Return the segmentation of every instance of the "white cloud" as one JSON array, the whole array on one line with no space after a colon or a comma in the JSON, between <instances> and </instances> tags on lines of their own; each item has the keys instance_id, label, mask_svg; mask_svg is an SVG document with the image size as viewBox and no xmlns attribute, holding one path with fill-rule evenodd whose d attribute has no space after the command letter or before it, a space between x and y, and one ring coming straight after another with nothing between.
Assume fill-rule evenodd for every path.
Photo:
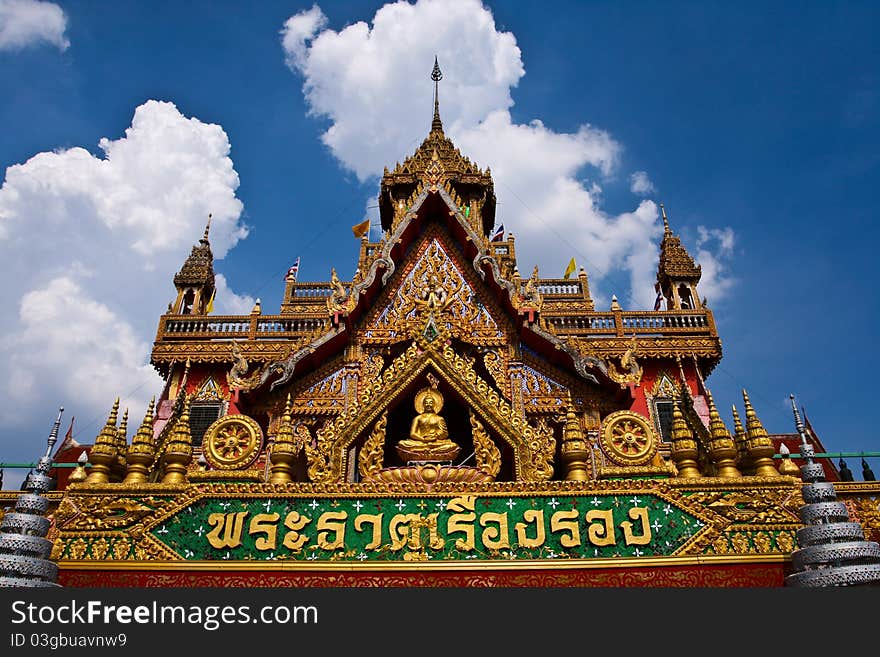
<instances>
[{"instance_id":1,"label":"white cloud","mask_svg":"<svg viewBox=\"0 0 880 657\"><path fill-rule=\"evenodd\" d=\"M513 103L511 92L525 72L514 34L497 30L492 13L477 0L462 0L452 3L433 0L387 4L377 11L370 24L358 22L337 31L326 28L326 18L317 6L287 19L282 44L290 67L304 77L303 89L312 114L330 120L321 138L344 167L354 171L361 181L372 179L413 152L429 131L433 107L433 84L429 76L436 53L444 76L439 88L440 109L445 131L465 154L482 167L491 167L499 201L498 218L516 236L519 265L527 272L537 263L544 277L560 276L571 256L586 268L597 303L606 303L613 293L633 307L651 307L660 234L657 209L653 202L644 201L631 211L609 215L599 207L601 188L590 176L604 179L615 173L622 147L609 133L586 123L573 133L560 133L536 119L527 124L513 123L509 110Z\"/></svg>"},{"instance_id":2,"label":"white cloud","mask_svg":"<svg viewBox=\"0 0 880 657\"><path fill-rule=\"evenodd\" d=\"M216 295L215 300L215 314L222 315L245 315L250 313L255 304L255 298L248 295L241 295L237 294L229 288L226 278L223 274L217 273L215 276Z\"/></svg>"},{"instance_id":3,"label":"white cloud","mask_svg":"<svg viewBox=\"0 0 880 657\"><path fill-rule=\"evenodd\" d=\"M654 192L655 188L653 183L648 176L647 172L643 171L635 171L630 177L630 189L633 193L644 196L648 195Z\"/></svg>"},{"instance_id":4,"label":"white cloud","mask_svg":"<svg viewBox=\"0 0 880 657\"><path fill-rule=\"evenodd\" d=\"M54 3L35 0L0 0L0 50L18 50L28 46L46 42L56 46L63 52L71 45L65 35L67 18L60 6Z\"/></svg>"},{"instance_id":5,"label":"white cloud","mask_svg":"<svg viewBox=\"0 0 880 657\"><path fill-rule=\"evenodd\" d=\"M702 274L699 286L700 294L711 303L724 298L736 281L729 273L729 263L733 255L735 240L735 234L731 226L721 229L709 228L698 226L697 251L695 258L702 268Z\"/></svg>"},{"instance_id":6,"label":"white cloud","mask_svg":"<svg viewBox=\"0 0 880 657\"><path fill-rule=\"evenodd\" d=\"M183 116L172 103L149 101L136 108L131 126L122 138L100 140L101 158L81 148L39 153L24 163L8 168L0 193L0 241L5 277L0 296L3 307L20 310L0 315L0 394L16 402L0 409L0 453L5 458L35 458L40 446L16 444L7 436L27 434L29 440L42 440L46 433L24 430L50 424L57 406L63 405L76 417L81 442L92 441L117 394L129 399L133 416L143 415L147 398L161 393L161 382L148 362L157 319L175 297L172 279L202 234L209 212L213 213L211 243L215 257L221 257L248 233L241 221L242 203L235 197L239 181L229 156L230 144L222 127ZM218 275L217 309L236 309L247 300L229 290L223 277Z\"/></svg>"}]
</instances>

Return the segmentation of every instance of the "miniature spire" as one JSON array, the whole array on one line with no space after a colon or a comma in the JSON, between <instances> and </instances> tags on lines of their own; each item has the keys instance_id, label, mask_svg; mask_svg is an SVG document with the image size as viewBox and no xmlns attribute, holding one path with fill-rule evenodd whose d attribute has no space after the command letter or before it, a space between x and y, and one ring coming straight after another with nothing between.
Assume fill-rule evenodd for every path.
<instances>
[{"instance_id":1,"label":"miniature spire","mask_svg":"<svg viewBox=\"0 0 880 657\"><path fill-rule=\"evenodd\" d=\"M117 396L105 425L97 437L90 453L91 470L87 479L87 483L108 483L110 479L111 468L116 463L117 455L118 437L117 420L120 400Z\"/></svg>"},{"instance_id":2,"label":"miniature spire","mask_svg":"<svg viewBox=\"0 0 880 657\"><path fill-rule=\"evenodd\" d=\"M777 477L779 473L773 464L772 457L775 452L772 441L757 416L750 402L747 392L743 388L742 392L745 406L747 423L748 447L749 454L754 464L756 476Z\"/></svg>"},{"instance_id":3,"label":"miniature spire","mask_svg":"<svg viewBox=\"0 0 880 657\"><path fill-rule=\"evenodd\" d=\"M117 430L117 444L116 448L117 454L116 463L111 467L112 473L112 477L111 481L120 481L125 478L126 470L126 464L125 457L128 445L127 436L128 408L126 408L124 412L119 426Z\"/></svg>"},{"instance_id":4,"label":"miniature spire","mask_svg":"<svg viewBox=\"0 0 880 657\"><path fill-rule=\"evenodd\" d=\"M46 455L39 460L36 472L31 471L24 482L13 510L8 508L0 526L0 588L23 587L57 587L58 566L50 560L54 542L46 538L52 523L46 515L51 502L43 495L52 487L53 481L48 475L51 465L51 452L56 441L60 424L62 407L49 435ZM2 483L2 471L0 471L0 483Z\"/></svg>"},{"instance_id":5,"label":"miniature spire","mask_svg":"<svg viewBox=\"0 0 880 657\"><path fill-rule=\"evenodd\" d=\"M737 460L737 465L741 472L745 475L747 470L751 470L752 462L751 464L748 449L747 433L742 423L735 405L732 405L732 412L734 423L734 440L737 446L738 453Z\"/></svg>"},{"instance_id":6,"label":"miniature spire","mask_svg":"<svg viewBox=\"0 0 880 657\"><path fill-rule=\"evenodd\" d=\"M443 132L442 124L439 113L439 81L443 78L438 62L436 54L435 56L435 63L431 75L431 79L435 82L434 97L434 112L431 129L432 131Z\"/></svg>"},{"instance_id":7,"label":"miniature spire","mask_svg":"<svg viewBox=\"0 0 880 657\"><path fill-rule=\"evenodd\" d=\"M152 398L142 423L133 437L127 453L127 473L123 483L142 483L147 481L149 469L153 462L154 456L153 435L155 402L155 398Z\"/></svg>"},{"instance_id":8,"label":"miniature spire","mask_svg":"<svg viewBox=\"0 0 880 657\"><path fill-rule=\"evenodd\" d=\"M590 452L578 419L576 415L570 392L569 391L565 423L563 430L563 441L561 447L561 459L565 462L566 468L565 480L572 481L588 481L590 477L587 469L589 462Z\"/></svg>"},{"instance_id":9,"label":"miniature spire","mask_svg":"<svg viewBox=\"0 0 880 657\"><path fill-rule=\"evenodd\" d=\"M190 429L190 412L191 396L186 396L181 414L175 425L166 450L163 456L164 475L162 480L162 484L182 484L187 482L186 472L193 455L192 437Z\"/></svg>"},{"instance_id":10,"label":"miniature spire","mask_svg":"<svg viewBox=\"0 0 880 657\"><path fill-rule=\"evenodd\" d=\"M716 468L716 476L730 478L742 477L735 465L735 458L737 454L736 446L716 407L711 393L707 391L706 395L708 400L710 413L710 431L711 437L709 445L710 456Z\"/></svg>"},{"instance_id":11,"label":"miniature spire","mask_svg":"<svg viewBox=\"0 0 880 657\"><path fill-rule=\"evenodd\" d=\"M293 463L299 451L299 447L295 441L291 421L291 398L288 394L282 417L278 427L270 457L271 465L271 475L269 482L275 484L292 482Z\"/></svg>"},{"instance_id":12,"label":"miniature spire","mask_svg":"<svg viewBox=\"0 0 880 657\"><path fill-rule=\"evenodd\" d=\"M671 457L678 471L678 477L685 478L697 478L701 476L697 463L698 451L697 444L691 431L686 422L680 406L680 402L676 401L673 405L673 415Z\"/></svg>"},{"instance_id":13,"label":"miniature spire","mask_svg":"<svg viewBox=\"0 0 880 657\"><path fill-rule=\"evenodd\" d=\"M851 521L846 505L836 500L836 491L833 483L825 481L825 471L821 463L814 463L815 448L808 443L793 393L790 397L796 424L801 440L801 452L808 462L800 468L804 485L800 488L804 503L798 511L804 527L797 530L798 549L791 554L792 573L786 577L786 585L801 587L824 587L880 584L880 544L864 540L864 528L857 522Z\"/></svg>"}]
</instances>

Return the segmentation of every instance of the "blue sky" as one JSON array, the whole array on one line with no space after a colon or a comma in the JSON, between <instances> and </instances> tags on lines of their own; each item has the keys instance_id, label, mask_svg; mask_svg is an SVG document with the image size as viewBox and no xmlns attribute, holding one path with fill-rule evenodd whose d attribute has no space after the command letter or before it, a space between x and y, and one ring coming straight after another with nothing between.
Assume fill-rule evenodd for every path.
<instances>
[{"instance_id":1,"label":"blue sky","mask_svg":"<svg viewBox=\"0 0 880 657\"><path fill-rule=\"evenodd\" d=\"M500 220L516 237L521 271L540 265L542 276L560 276L571 256L588 272L598 309L615 293L626 310L650 307L660 227L657 203L664 203L673 229L703 266L702 292L714 312L726 355L707 382L727 422L744 386L768 432L793 431L787 395L794 392L829 451L880 451L873 419L876 351L871 347L878 324L875 191L880 187L880 48L872 33L880 8L871 2L728 3L724 2L424 2L384 6L374 2L64 2L0 0L0 246L6 274L0 360L0 461L36 459L59 404L76 417L75 434L83 444L93 441L116 395L122 395L136 423L162 384L146 365L158 318L174 295L171 279L213 212L219 312L247 312L259 296L266 314L278 311L286 269L301 255L300 280L327 280L332 265L344 279L355 271L358 245L349 227L373 214L380 170L411 154L430 128L434 53L444 72L439 98L446 131L466 155L494 172Z\"/></svg>"}]
</instances>

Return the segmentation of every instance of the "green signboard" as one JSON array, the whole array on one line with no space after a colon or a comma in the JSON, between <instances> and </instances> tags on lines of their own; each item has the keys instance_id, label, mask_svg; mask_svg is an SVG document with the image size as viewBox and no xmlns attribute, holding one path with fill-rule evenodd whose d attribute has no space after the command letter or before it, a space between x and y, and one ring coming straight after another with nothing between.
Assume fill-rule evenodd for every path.
<instances>
[{"instance_id":1,"label":"green signboard","mask_svg":"<svg viewBox=\"0 0 880 657\"><path fill-rule=\"evenodd\" d=\"M373 562L439 560L535 560L612 558L672 555L704 526L703 521L654 493L625 494L504 496L500 495L478 495L401 497L243 498L208 497L197 500L151 529L152 535L186 560L273 560Z\"/></svg>"}]
</instances>

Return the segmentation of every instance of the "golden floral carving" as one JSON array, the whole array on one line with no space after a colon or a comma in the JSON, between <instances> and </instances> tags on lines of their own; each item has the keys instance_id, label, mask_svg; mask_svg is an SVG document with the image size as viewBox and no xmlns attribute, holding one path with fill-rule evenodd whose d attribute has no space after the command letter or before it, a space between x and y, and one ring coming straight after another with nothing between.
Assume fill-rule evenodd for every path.
<instances>
[{"instance_id":1,"label":"golden floral carving","mask_svg":"<svg viewBox=\"0 0 880 657\"><path fill-rule=\"evenodd\" d=\"M483 425L471 411L469 415L472 428L472 434L475 451L475 455L478 469L494 479L499 474L501 463L501 456L500 451L488 435Z\"/></svg>"},{"instance_id":2,"label":"golden floral carving","mask_svg":"<svg viewBox=\"0 0 880 657\"><path fill-rule=\"evenodd\" d=\"M387 421L387 412L384 412L376 423L371 434L361 449L358 458L361 477L365 479L375 477L383 467L383 460Z\"/></svg>"}]
</instances>

